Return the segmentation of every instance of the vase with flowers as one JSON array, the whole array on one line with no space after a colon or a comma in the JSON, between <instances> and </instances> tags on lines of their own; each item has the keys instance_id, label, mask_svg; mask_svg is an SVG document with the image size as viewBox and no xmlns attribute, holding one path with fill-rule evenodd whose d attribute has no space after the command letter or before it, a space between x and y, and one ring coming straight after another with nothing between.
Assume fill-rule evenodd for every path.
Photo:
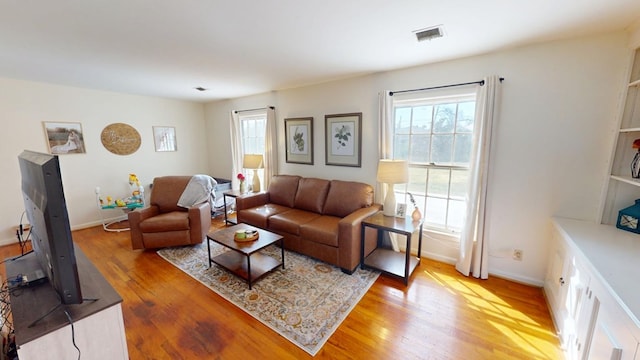
<instances>
[{"instance_id":1,"label":"vase with flowers","mask_svg":"<svg viewBox=\"0 0 640 360\"><path fill-rule=\"evenodd\" d=\"M238 181L239 179L240 185L240 193L245 193L246 191L245 177L242 173L238 173L237 176Z\"/></svg>"},{"instance_id":2,"label":"vase with flowers","mask_svg":"<svg viewBox=\"0 0 640 360\"><path fill-rule=\"evenodd\" d=\"M412 194L410 193L406 193L409 195L410 199L411 202L414 207L414 209L411 216L413 221L416 222L420 220L421 220L422 216L420 211Z\"/></svg>"}]
</instances>

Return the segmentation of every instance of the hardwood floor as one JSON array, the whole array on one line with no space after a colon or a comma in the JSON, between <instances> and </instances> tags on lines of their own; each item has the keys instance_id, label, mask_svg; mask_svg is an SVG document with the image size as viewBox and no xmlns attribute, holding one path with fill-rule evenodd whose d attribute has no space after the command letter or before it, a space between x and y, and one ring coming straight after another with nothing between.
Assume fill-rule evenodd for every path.
<instances>
[{"instance_id":1,"label":"hardwood floor","mask_svg":"<svg viewBox=\"0 0 640 360\"><path fill-rule=\"evenodd\" d=\"M424 259L406 288L401 282L381 275L376 282L315 357L322 359L562 359L562 354L541 289L493 277L486 281L463 277L451 265ZM311 356L198 282L166 262L153 251L131 251L128 232L108 233L100 226L73 232L74 240L124 299L122 306L130 359L248 359L260 357L267 359L307 359ZM19 254L18 246L0 247L0 258ZM212 229L223 225L221 220L214 219Z\"/></svg>"}]
</instances>

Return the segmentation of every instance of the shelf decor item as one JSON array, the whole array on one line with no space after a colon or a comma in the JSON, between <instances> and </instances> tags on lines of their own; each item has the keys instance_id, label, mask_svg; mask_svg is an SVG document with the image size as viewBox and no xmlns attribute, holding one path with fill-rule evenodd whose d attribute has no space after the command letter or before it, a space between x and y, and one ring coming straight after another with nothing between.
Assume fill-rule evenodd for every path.
<instances>
[{"instance_id":1,"label":"shelf decor item","mask_svg":"<svg viewBox=\"0 0 640 360\"><path fill-rule=\"evenodd\" d=\"M633 143L632 148L637 150L637 151L631 163L631 170L632 178L640 178L640 139L636 139Z\"/></svg>"},{"instance_id":2,"label":"shelf decor item","mask_svg":"<svg viewBox=\"0 0 640 360\"><path fill-rule=\"evenodd\" d=\"M628 231L640 234L639 219L640 221L640 199L636 199L634 205L630 206L619 211L618 218L616 225L617 228Z\"/></svg>"}]
</instances>

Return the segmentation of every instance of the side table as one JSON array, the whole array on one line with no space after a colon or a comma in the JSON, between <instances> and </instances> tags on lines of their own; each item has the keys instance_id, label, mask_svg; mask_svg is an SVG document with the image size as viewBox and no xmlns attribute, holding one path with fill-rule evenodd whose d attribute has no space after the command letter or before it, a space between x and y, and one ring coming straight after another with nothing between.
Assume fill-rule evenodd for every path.
<instances>
[{"instance_id":1,"label":"side table","mask_svg":"<svg viewBox=\"0 0 640 360\"><path fill-rule=\"evenodd\" d=\"M414 223L411 218L401 218L389 216L384 216L381 211L362 221L361 230L361 268L369 268L381 271L386 274L403 280L405 285L408 285L409 277L420 263L420 258L422 243L422 238L423 220ZM365 230L368 226L377 230L378 246L381 244L384 232L391 232L406 236L406 246L405 253L398 252L385 248L377 247L369 254L365 258ZM418 232L418 252L416 257L411 257L411 252L412 234L417 230Z\"/></svg>"},{"instance_id":2,"label":"side table","mask_svg":"<svg viewBox=\"0 0 640 360\"><path fill-rule=\"evenodd\" d=\"M233 216L229 216L227 205L227 197L236 198L244 194L237 190L229 190L223 192L224 212L225 220L225 224L236 225L237 223L237 219L235 213Z\"/></svg>"}]
</instances>

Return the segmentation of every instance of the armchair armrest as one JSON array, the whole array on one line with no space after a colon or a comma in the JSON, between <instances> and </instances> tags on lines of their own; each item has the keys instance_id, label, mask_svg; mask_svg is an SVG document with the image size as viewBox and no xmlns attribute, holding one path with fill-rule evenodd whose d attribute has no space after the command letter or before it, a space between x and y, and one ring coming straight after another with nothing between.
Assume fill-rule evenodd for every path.
<instances>
[{"instance_id":1,"label":"armchair armrest","mask_svg":"<svg viewBox=\"0 0 640 360\"><path fill-rule=\"evenodd\" d=\"M191 229L190 234L190 240L192 244L201 243L209 231L211 224L211 208L209 202L199 203L188 208L189 216L188 215Z\"/></svg>"},{"instance_id":2,"label":"armchair armrest","mask_svg":"<svg viewBox=\"0 0 640 360\"><path fill-rule=\"evenodd\" d=\"M268 192L260 192L258 193L253 193L241 195L236 198L236 212L241 210L255 207L267 204L269 199Z\"/></svg>"},{"instance_id":3,"label":"armchair armrest","mask_svg":"<svg viewBox=\"0 0 640 360\"><path fill-rule=\"evenodd\" d=\"M361 222L366 218L380 211L382 207L380 204L374 204L368 207L362 208L357 210L340 220L338 224L338 228L339 266L343 269L350 271L354 270L360 262L361 234Z\"/></svg>"},{"instance_id":4,"label":"armchair armrest","mask_svg":"<svg viewBox=\"0 0 640 360\"><path fill-rule=\"evenodd\" d=\"M132 211L128 213L127 217L129 222L131 240L133 249L140 249L144 248L142 240L142 233L139 226L142 221L148 218L155 216L159 214L159 209L156 205L151 205L150 207Z\"/></svg>"}]
</instances>

